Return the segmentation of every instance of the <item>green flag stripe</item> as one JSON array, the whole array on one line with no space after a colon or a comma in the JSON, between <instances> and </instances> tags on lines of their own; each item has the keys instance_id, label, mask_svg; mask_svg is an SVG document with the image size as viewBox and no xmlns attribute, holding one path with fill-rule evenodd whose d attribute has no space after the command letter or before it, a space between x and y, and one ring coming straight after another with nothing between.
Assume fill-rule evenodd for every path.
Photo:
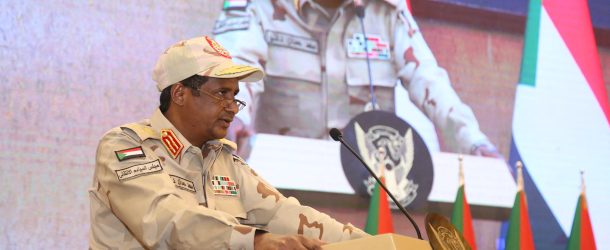
<instances>
[{"instance_id":1,"label":"green flag stripe","mask_svg":"<svg viewBox=\"0 0 610 250\"><path fill-rule=\"evenodd\" d=\"M525 34L524 45L519 83L531 86L535 86L537 62L540 23L541 7L541 0L531 0L529 6Z\"/></svg>"},{"instance_id":2,"label":"green flag stripe","mask_svg":"<svg viewBox=\"0 0 610 250\"><path fill-rule=\"evenodd\" d=\"M378 234L379 224L379 211L380 189L379 184L375 184L375 185L371 199L371 205L369 208L367 220L365 228L365 232L366 232L372 235L376 235Z\"/></svg>"},{"instance_id":3,"label":"green flag stripe","mask_svg":"<svg viewBox=\"0 0 610 250\"><path fill-rule=\"evenodd\" d=\"M452 223L459 232L463 234L464 232L464 215L463 217L465 203L464 205L463 201L464 191L464 186L460 186L457 193L452 212L452 217L451 221Z\"/></svg>"},{"instance_id":4,"label":"green flag stripe","mask_svg":"<svg viewBox=\"0 0 610 250\"><path fill-rule=\"evenodd\" d=\"M576 250L581 249L581 232L582 228L581 227L582 207L581 202L582 204L582 195L580 195L578 201L577 206L575 214L571 231L568 243L568 250Z\"/></svg>"},{"instance_id":5,"label":"green flag stripe","mask_svg":"<svg viewBox=\"0 0 610 250\"><path fill-rule=\"evenodd\" d=\"M515 249L516 250L520 249L520 220L521 212L520 210L521 206L520 195L522 195L522 190L516 195L512 211L511 210L508 232L506 240L506 250L511 250Z\"/></svg>"}]
</instances>

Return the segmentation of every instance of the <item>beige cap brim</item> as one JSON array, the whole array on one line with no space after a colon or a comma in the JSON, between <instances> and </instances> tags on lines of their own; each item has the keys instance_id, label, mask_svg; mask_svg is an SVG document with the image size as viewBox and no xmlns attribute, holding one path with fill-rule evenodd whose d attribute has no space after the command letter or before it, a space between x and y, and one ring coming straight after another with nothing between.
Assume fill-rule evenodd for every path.
<instances>
[{"instance_id":1,"label":"beige cap brim","mask_svg":"<svg viewBox=\"0 0 610 250\"><path fill-rule=\"evenodd\" d=\"M262 70L258 68L250 66L244 65L233 64L232 62L228 62L210 68L199 73L197 75L219 78L239 78L239 81L244 82L254 82L262 80L264 78L264 74Z\"/></svg>"}]
</instances>

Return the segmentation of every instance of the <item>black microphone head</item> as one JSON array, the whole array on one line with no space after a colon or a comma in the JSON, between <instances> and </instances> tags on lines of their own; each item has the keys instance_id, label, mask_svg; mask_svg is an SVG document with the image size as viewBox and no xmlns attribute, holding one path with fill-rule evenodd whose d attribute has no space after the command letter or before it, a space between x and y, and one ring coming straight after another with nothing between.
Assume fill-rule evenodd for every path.
<instances>
[{"instance_id":1,"label":"black microphone head","mask_svg":"<svg viewBox=\"0 0 610 250\"><path fill-rule=\"evenodd\" d=\"M356 15L360 18L364 18L365 13L364 8L364 6L356 6L355 11L356 9Z\"/></svg>"},{"instance_id":2,"label":"black microphone head","mask_svg":"<svg viewBox=\"0 0 610 250\"><path fill-rule=\"evenodd\" d=\"M340 130L336 128L332 128L329 132L329 134L333 140L338 141L339 141L341 137L342 139L342 134Z\"/></svg>"}]
</instances>

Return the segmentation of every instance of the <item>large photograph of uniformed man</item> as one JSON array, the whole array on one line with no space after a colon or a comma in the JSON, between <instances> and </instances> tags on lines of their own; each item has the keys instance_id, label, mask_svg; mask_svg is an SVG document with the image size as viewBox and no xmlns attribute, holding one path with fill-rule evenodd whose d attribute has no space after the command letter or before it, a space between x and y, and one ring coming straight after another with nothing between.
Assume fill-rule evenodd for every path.
<instances>
[{"instance_id":1,"label":"large photograph of uniformed man","mask_svg":"<svg viewBox=\"0 0 610 250\"><path fill-rule=\"evenodd\" d=\"M500 156L493 142L481 129L472 108L456 93L447 70L440 65L412 14L406 1L399 0L377 1L345 1L341 0L321 1L310 0L296 1L226 1L214 28L215 38L225 45L235 59L241 62L266 68L267 77L256 85L247 85L242 97L250 102L249 108L234 121L232 138L240 144L240 154L246 158L250 149L250 138L255 133L262 133L321 139L327 139L330 128L343 128L356 115L374 109L397 113L416 123L420 120L421 131L426 133L426 143L431 149L495 157ZM357 14L359 7L363 12L363 18L359 18Z\"/></svg>"},{"instance_id":2,"label":"large photograph of uniformed man","mask_svg":"<svg viewBox=\"0 0 610 250\"><path fill-rule=\"evenodd\" d=\"M406 139L400 146L395 143L373 148L371 154L379 155L378 151L401 152L401 155L385 154L385 173L402 172L404 177L386 179L390 183L404 183L410 180L415 181L408 190L392 184L391 191L399 196L403 206L409 206L414 200L426 201L432 185L433 174L429 151L443 151L489 157L503 158L494 143L482 130L473 109L461 98L452 85L450 74L436 58L415 18L407 1L346 1L342 0L320 1L313 0L281 1L226 1L213 29L214 37L226 46L234 59L242 63L264 68L267 75L263 81L242 86L241 98L250 105L234 119L228 138L238 143L238 154L247 160L253 152L261 152L258 147L265 138L260 134L269 134L329 141L328 131L334 127L346 131L354 131L353 127L346 127L355 117L366 112L379 111L388 112L410 123L416 136L424 139L424 144L416 144ZM354 191L358 194L366 196L371 194L375 183L368 180L369 173L356 161L346 166L352 156L342 156L344 173ZM398 129L397 125L383 124L387 119L375 121L390 134ZM352 142L374 137L370 131L362 131ZM403 152L414 152L413 145L420 147L419 153L409 157ZM430 164L407 164L425 157ZM277 144L299 144L295 142L277 140ZM276 161L276 158L264 158L263 162ZM382 171L373 163L374 172ZM359 147L361 156L369 153L362 151L363 147ZM389 158L406 160L398 162ZM307 148L300 148L303 155Z\"/></svg>"},{"instance_id":3,"label":"large photograph of uniformed man","mask_svg":"<svg viewBox=\"0 0 610 250\"><path fill-rule=\"evenodd\" d=\"M330 128L353 129L345 127L354 116L373 110L392 112L408 122L423 139L430 152L441 151L510 160L512 166L516 160L526 159L532 172L526 171L526 186L535 215L533 224L537 243L552 248L566 239L572 207L566 208L560 194L576 194L576 188L557 189L547 174L552 164L556 175L577 187L578 173L576 165L587 164L586 170L596 174L608 158L601 155L610 145L590 138L581 140L583 144L564 142L577 149L565 147L562 140L550 138L566 138L580 132L562 129L557 124L591 120L587 114L581 118L564 108L563 119L552 120L549 112L529 113L529 119L549 117L535 125L545 124L542 133L526 133L521 119L517 120L519 141L513 141L511 128L517 83L528 84L520 75L535 58L523 61L524 46L523 35L526 20L515 17L519 13L527 13L529 6L543 5L544 1L489 2L469 1L411 1L396 0L360 1L274 0L226 1L214 27L215 38L224 43L237 61L265 68L267 76L257 84L245 86L242 97L251 104L247 110L238 115L230 135L240 146L239 154L247 159L258 134L269 134L327 140ZM555 77L537 79L538 81L559 82L578 74L561 69L567 62L554 58L555 63L547 72ZM569 163L558 159L560 154L576 154L588 144L594 156ZM549 102L539 99L523 110L539 110L561 108L565 102ZM545 20L556 25L562 25L556 18L561 15L556 12L546 19L544 14L533 15L545 26ZM579 98L580 93L568 91L564 88L560 98ZM598 31L608 27L607 20L593 18ZM552 54L561 54L548 40L538 49L551 48ZM606 91L597 93L601 106L607 105ZM550 13L561 5L547 0ZM607 138L608 130L602 126L598 133ZM570 3L568 9L579 10L576 3ZM531 146L524 147L523 140L531 140ZM535 157L532 152L543 152ZM510 166L511 175L516 171Z\"/></svg>"}]
</instances>

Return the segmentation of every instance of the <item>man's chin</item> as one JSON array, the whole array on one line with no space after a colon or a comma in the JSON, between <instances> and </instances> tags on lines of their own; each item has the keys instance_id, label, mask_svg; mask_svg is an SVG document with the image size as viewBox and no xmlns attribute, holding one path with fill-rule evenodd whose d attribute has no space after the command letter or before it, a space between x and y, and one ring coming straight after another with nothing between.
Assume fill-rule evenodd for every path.
<instances>
[{"instance_id":1,"label":"man's chin","mask_svg":"<svg viewBox=\"0 0 610 250\"><path fill-rule=\"evenodd\" d=\"M217 139L221 139L226 137L228 133L228 128L219 128L214 131L214 137Z\"/></svg>"}]
</instances>

